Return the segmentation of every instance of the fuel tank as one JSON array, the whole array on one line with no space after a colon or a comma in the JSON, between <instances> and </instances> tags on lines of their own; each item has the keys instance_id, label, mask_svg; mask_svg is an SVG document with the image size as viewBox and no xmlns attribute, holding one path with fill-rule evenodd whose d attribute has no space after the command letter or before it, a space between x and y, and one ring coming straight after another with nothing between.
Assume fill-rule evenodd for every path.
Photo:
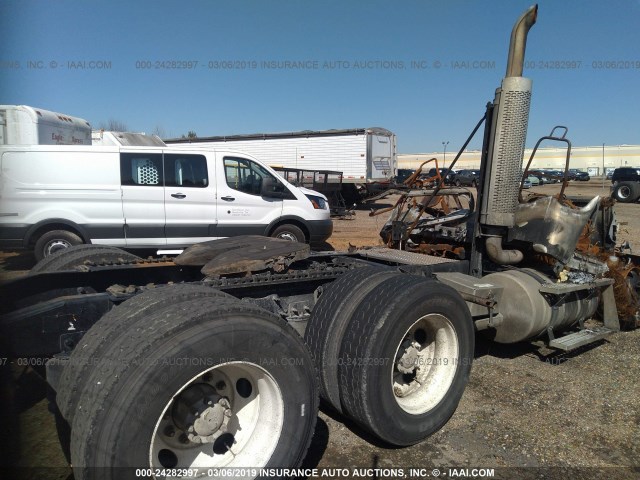
<instances>
[{"instance_id":1,"label":"fuel tank","mask_svg":"<svg viewBox=\"0 0 640 480\"><path fill-rule=\"evenodd\" d=\"M518 269L489 274L483 278L486 282L500 286L504 289L496 310L503 316L503 320L490 334L494 340L500 343L513 343L537 337L546 332L549 327L556 331L560 331L569 327L580 320L588 319L595 313L599 300L599 293L597 289L587 289L562 295L542 294L539 290L542 285L556 282L552 279L533 269Z\"/></svg>"}]
</instances>

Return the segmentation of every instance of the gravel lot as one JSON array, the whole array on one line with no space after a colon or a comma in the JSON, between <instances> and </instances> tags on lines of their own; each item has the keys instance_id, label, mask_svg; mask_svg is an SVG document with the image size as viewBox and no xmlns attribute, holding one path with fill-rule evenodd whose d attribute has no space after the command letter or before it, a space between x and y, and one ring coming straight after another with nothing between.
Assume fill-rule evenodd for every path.
<instances>
[{"instance_id":1,"label":"gravel lot","mask_svg":"<svg viewBox=\"0 0 640 480\"><path fill-rule=\"evenodd\" d=\"M640 373L640 330L613 335L603 342L573 354L555 355L548 349L528 343L506 346L489 343L479 338L471 379L456 413L444 428L421 444L401 449L389 448L372 439L345 420L328 411L320 413L313 442L305 463L308 468L348 468L348 477L354 477L353 468L403 469L402 472L363 471L361 476L369 478L399 478L401 472L406 477L435 477L434 469L438 469L442 477L473 475L472 469L494 469L492 478L598 478L607 479L640 478L640 391L637 384ZM24 471L33 479L63 479L71 475L57 443L53 421L47 411L46 402L41 402L19 416L22 429L20 466L44 468ZM367 210L358 210L353 220L336 220L333 237L327 242L334 250L346 249L350 244L361 246L379 244L378 233L387 216L369 217ZM620 225L619 239L633 242L640 237L640 205L617 205ZM33 258L26 253L6 252L0 255L1 278L5 279L24 274L33 264ZM601 180L584 183L573 183L567 194L591 196L603 193ZM418 475L411 475L410 468L425 469ZM338 472L326 472L331 477L345 477ZM543 186L537 190L550 191L554 186ZM603 190L608 193L608 181Z\"/></svg>"}]
</instances>

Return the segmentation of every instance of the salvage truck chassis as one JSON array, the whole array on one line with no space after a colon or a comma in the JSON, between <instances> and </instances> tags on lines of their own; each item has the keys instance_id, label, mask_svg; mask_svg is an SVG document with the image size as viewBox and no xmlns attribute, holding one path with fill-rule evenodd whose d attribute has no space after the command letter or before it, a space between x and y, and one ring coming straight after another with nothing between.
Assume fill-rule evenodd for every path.
<instances>
[{"instance_id":1,"label":"salvage truck chassis","mask_svg":"<svg viewBox=\"0 0 640 480\"><path fill-rule=\"evenodd\" d=\"M260 468L295 468L302 463L313 434L320 401L387 444L405 446L420 442L442 427L454 413L468 381L477 331L501 344L542 338L552 349L569 350L594 342L621 329L616 300L629 282L606 276L614 267L613 252L601 255L612 240L605 202L597 197L580 209L563 196L521 199L522 160L532 84L521 75L527 32L536 21L537 5L522 14L513 28L507 74L486 112L481 181L474 204L444 214L434 207L447 195L440 184L430 192L409 192L382 233L389 246L360 249L349 253L311 252L307 245L264 237L238 237L194 245L175 258L143 259L119 249L97 245L78 245L45 258L27 276L2 284L0 327L5 357L36 359L45 381L61 444L77 480L158 477L223 477L220 469L245 468L246 477L260 476ZM602 327L586 328L585 323L601 306ZM448 240L455 248L427 245L424 239ZM584 235L596 223L601 234ZM457 218L455 227L448 227L449 214Z\"/></svg>"}]
</instances>

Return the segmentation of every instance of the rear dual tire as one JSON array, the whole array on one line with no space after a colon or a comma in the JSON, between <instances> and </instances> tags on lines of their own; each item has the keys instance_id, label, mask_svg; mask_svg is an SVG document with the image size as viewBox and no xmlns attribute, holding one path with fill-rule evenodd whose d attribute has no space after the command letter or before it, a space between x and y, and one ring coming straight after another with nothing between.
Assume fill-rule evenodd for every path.
<instances>
[{"instance_id":1,"label":"rear dual tire","mask_svg":"<svg viewBox=\"0 0 640 480\"><path fill-rule=\"evenodd\" d=\"M313 310L312 315L305 332L305 342L309 347L319 370L321 399L338 412L342 412L338 381L338 366L340 359L341 341L352 317L368 293L385 280L393 276L402 275L396 269L373 267L366 267L357 269L345 275L334 282L323 292Z\"/></svg>"},{"instance_id":2,"label":"rear dual tire","mask_svg":"<svg viewBox=\"0 0 640 480\"><path fill-rule=\"evenodd\" d=\"M184 301L141 317L126 328L119 340L101 354L101 361L90 374L79 398L72 426L71 456L76 479L136 478L135 468L169 468L264 467L290 467L300 465L312 438L318 405L315 369L308 351L301 338L283 320L259 308L234 299L203 298L192 301ZM200 411L197 418L190 413Z\"/></svg>"},{"instance_id":3,"label":"rear dual tire","mask_svg":"<svg viewBox=\"0 0 640 480\"><path fill-rule=\"evenodd\" d=\"M63 416L69 423L73 421L80 395L96 365L103 361L103 355L126 336L130 325L144 320L144 318L168 307L182 302L206 298L233 299L230 295L203 285L165 285L147 291L137 295L109 311L97 322L90 329L78 342L69 359L68 363L62 372L59 383L59 392L57 396L57 404Z\"/></svg>"},{"instance_id":4,"label":"rear dual tire","mask_svg":"<svg viewBox=\"0 0 640 480\"><path fill-rule=\"evenodd\" d=\"M386 275L373 269L365 268L348 274L327 288L316 305L305 334L320 370L322 398L357 423L365 430L387 443L402 446L420 442L441 428L454 413L468 381L474 349L474 334L473 323L465 302L455 290L434 280L397 272ZM373 280L373 288L366 280L367 276ZM349 310L342 313L334 313L344 308ZM339 402L336 407L336 394Z\"/></svg>"}]
</instances>

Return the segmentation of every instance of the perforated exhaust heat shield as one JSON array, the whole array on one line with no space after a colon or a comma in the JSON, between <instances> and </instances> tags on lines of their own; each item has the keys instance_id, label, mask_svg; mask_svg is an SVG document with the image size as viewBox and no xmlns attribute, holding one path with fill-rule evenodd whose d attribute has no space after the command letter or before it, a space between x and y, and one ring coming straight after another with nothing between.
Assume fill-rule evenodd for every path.
<instances>
[{"instance_id":1,"label":"perforated exhaust heat shield","mask_svg":"<svg viewBox=\"0 0 640 480\"><path fill-rule=\"evenodd\" d=\"M490 161L488 166L490 174L484 190L481 222L486 225L510 227L514 225L514 217L518 202L518 193L522 172L522 161L524 152L528 123L531 98L532 80L522 77L507 77L503 79L501 88L496 91L495 105L493 122L494 130L493 141L490 145L488 154Z\"/></svg>"}]
</instances>

